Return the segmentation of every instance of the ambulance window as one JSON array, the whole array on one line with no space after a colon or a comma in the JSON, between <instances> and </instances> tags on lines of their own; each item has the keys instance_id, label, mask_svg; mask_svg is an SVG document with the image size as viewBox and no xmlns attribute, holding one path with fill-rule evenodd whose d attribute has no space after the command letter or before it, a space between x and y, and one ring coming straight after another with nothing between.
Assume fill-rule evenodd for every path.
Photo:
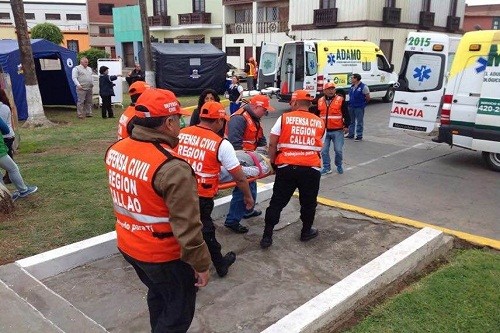
<instances>
[{"instance_id":1,"label":"ambulance window","mask_svg":"<svg viewBox=\"0 0 500 333\"><path fill-rule=\"evenodd\" d=\"M377 65L379 70L386 71L390 71L390 66L385 57L381 56L382 55L377 55Z\"/></svg>"},{"instance_id":2,"label":"ambulance window","mask_svg":"<svg viewBox=\"0 0 500 333\"><path fill-rule=\"evenodd\" d=\"M443 83L444 63L444 56L437 54L414 53L405 54L405 56L408 56L408 60L406 68L406 72L404 77L408 87L408 91L432 91L441 89Z\"/></svg>"},{"instance_id":3,"label":"ambulance window","mask_svg":"<svg viewBox=\"0 0 500 333\"><path fill-rule=\"evenodd\" d=\"M306 74L307 76L316 75L317 71L317 63L316 54L313 52L306 52L307 72Z\"/></svg>"},{"instance_id":4,"label":"ambulance window","mask_svg":"<svg viewBox=\"0 0 500 333\"><path fill-rule=\"evenodd\" d=\"M266 52L262 54L260 61L260 65L259 67L263 74L266 75L274 73L276 69L277 59L277 53Z\"/></svg>"}]
</instances>

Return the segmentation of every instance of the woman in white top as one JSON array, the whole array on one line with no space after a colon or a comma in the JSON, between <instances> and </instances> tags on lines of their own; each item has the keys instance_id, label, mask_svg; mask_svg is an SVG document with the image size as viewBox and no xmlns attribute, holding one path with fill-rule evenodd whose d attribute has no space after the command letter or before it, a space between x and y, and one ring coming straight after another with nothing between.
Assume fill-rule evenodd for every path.
<instances>
[{"instance_id":1,"label":"woman in white top","mask_svg":"<svg viewBox=\"0 0 500 333\"><path fill-rule=\"evenodd\" d=\"M15 135L12 124L12 114L11 109L10 102L4 90L0 88L0 117L7 125L10 131L7 134L3 135L3 139L8 149L8 154L13 160L13 144L15 140ZM6 185L11 182L7 172L3 177L3 181Z\"/></svg>"},{"instance_id":2,"label":"woman in white top","mask_svg":"<svg viewBox=\"0 0 500 333\"><path fill-rule=\"evenodd\" d=\"M244 89L243 88L239 83L238 77L234 76L231 78L232 82L228 89L227 94L230 101L230 114L232 114L237 111L240 107Z\"/></svg>"}]
</instances>

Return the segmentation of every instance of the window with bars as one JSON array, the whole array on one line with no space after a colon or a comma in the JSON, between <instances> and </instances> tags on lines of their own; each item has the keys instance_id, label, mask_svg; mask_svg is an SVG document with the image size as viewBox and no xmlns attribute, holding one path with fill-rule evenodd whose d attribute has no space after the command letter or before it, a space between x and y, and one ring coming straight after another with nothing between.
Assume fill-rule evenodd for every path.
<instances>
[{"instance_id":1,"label":"window with bars","mask_svg":"<svg viewBox=\"0 0 500 333\"><path fill-rule=\"evenodd\" d=\"M422 0L422 8L421 10L426 12L430 12L431 4L431 0Z\"/></svg>"},{"instance_id":2,"label":"window with bars","mask_svg":"<svg viewBox=\"0 0 500 333\"><path fill-rule=\"evenodd\" d=\"M2 12L4 13L0 13L0 19L10 19L10 13L6 12L8 13Z\"/></svg>"},{"instance_id":3,"label":"window with bars","mask_svg":"<svg viewBox=\"0 0 500 333\"><path fill-rule=\"evenodd\" d=\"M240 56L240 48L238 47L226 47L226 55L229 56Z\"/></svg>"},{"instance_id":4,"label":"window with bars","mask_svg":"<svg viewBox=\"0 0 500 333\"><path fill-rule=\"evenodd\" d=\"M163 14L167 15L167 0L154 0L153 3L153 11L154 15L159 15Z\"/></svg>"},{"instance_id":5,"label":"window with bars","mask_svg":"<svg viewBox=\"0 0 500 333\"><path fill-rule=\"evenodd\" d=\"M67 43L67 48L75 52L79 52L79 44L78 40L68 40Z\"/></svg>"},{"instance_id":6,"label":"window with bars","mask_svg":"<svg viewBox=\"0 0 500 333\"><path fill-rule=\"evenodd\" d=\"M60 14L54 14L46 13L45 15L45 19L48 20L59 20L61 19Z\"/></svg>"},{"instance_id":7,"label":"window with bars","mask_svg":"<svg viewBox=\"0 0 500 333\"><path fill-rule=\"evenodd\" d=\"M35 14L33 13L25 13L25 19L30 20L34 20L35 18Z\"/></svg>"},{"instance_id":8,"label":"window with bars","mask_svg":"<svg viewBox=\"0 0 500 333\"><path fill-rule=\"evenodd\" d=\"M235 23L248 23L252 22L252 10L250 9L242 9L240 10L235 10Z\"/></svg>"},{"instance_id":9,"label":"window with bars","mask_svg":"<svg viewBox=\"0 0 500 333\"><path fill-rule=\"evenodd\" d=\"M199 12L205 12L205 0L193 0L193 11L194 13Z\"/></svg>"},{"instance_id":10,"label":"window with bars","mask_svg":"<svg viewBox=\"0 0 500 333\"><path fill-rule=\"evenodd\" d=\"M334 0L320 0L320 9L323 9L336 8L336 1Z\"/></svg>"},{"instance_id":11,"label":"window with bars","mask_svg":"<svg viewBox=\"0 0 500 333\"><path fill-rule=\"evenodd\" d=\"M279 19L279 8L277 7L264 7L262 8L258 8L257 15L257 22L263 22L278 21Z\"/></svg>"}]
</instances>

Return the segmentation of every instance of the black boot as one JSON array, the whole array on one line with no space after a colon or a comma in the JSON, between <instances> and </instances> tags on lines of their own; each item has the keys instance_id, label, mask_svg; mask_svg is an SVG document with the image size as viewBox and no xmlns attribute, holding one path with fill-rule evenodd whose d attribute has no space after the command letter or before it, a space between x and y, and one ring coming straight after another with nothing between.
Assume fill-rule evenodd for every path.
<instances>
[{"instance_id":1,"label":"black boot","mask_svg":"<svg viewBox=\"0 0 500 333\"><path fill-rule=\"evenodd\" d=\"M236 256L233 252L229 252L223 257L221 253L221 246L216 239L215 232L204 232L203 237L206 243L210 253L212 261L216 269L217 273L220 277L224 277L228 272L229 267L235 262Z\"/></svg>"}]
</instances>

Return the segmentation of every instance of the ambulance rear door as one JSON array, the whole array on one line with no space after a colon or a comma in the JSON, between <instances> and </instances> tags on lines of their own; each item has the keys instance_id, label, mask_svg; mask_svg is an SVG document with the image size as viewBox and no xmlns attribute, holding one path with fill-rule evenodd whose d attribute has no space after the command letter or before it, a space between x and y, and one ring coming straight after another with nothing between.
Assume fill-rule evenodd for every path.
<instances>
[{"instance_id":1,"label":"ambulance rear door","mask_svg":"<svg viewBox=\"0 0 500 333\"><path fill-rule=\"evenodd\" d=\"M401 68L391 109L389 127L429 133L434 130L445 87L445 82L449 45L449 37L443 34L411 32L408 36Z\"/></svg>"},{"instance_id":2,"label":"ambulance rear door","mask_svg":"<svg viewBox=\"0 0 500 333\"><path fill-rule=\"evenodd\" d=\"M303 89L309 92L313 96L315 96L317 91L318 62L317 57L316 49L317 47L315 41L304 41L304 80Z\"/></svg>"},{"instance_id":3,"label":"ambulance rear door","mask_svg":"<svg viewBox=\"0 0 500 333\"><path fill-rule=\"evenodd\" d=\"M259 66L257 84L257 89L259 90L271 87L275 87L276 74L278 68L279 50L279 46L277 43L267 42L262 42L261 47L260 63Z\"/></svg>"}]
</instances>

